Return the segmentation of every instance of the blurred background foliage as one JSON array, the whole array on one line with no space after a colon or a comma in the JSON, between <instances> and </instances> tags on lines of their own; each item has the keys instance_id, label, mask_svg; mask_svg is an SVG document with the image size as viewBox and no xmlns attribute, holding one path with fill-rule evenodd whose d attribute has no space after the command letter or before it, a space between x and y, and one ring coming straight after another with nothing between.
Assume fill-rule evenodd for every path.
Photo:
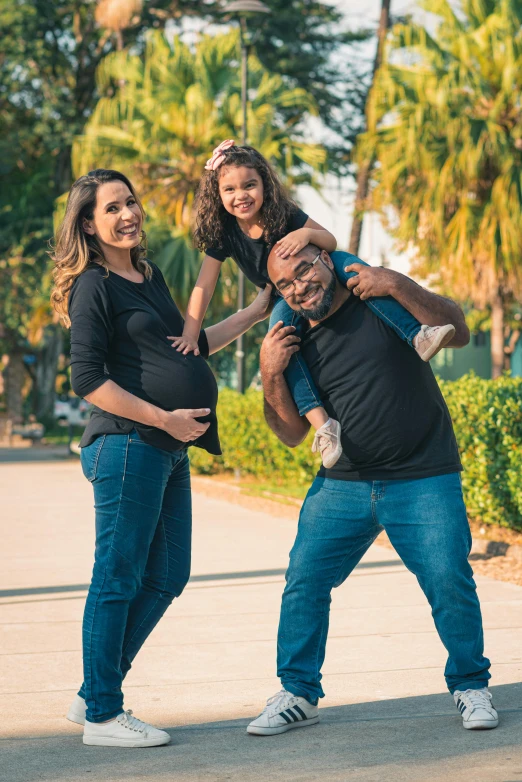
<instances>
[{"instance_id":1,"label":"blurred background foliage","mask_svg":"<svg viewBox=\"0 0 522 782\"><path fill-rule=\"evenodd\" d=\"M188 214L201 165L224 135L238 135L238 36L227 27L220 3L203 0L53 0L0 0L0 349L6 357L4 400L15 420L30 410L45 418L51 414L55 385L51 366L43 366L39 385L26 375L47 361L53 362L56 377L56 357L68 345L48 306L49 278L48 243L53 231L53 212L73 180L73 156L78 165L101 165L88 154L95 144L108 153L120 133L118 154L122 164L134 162L132 170L144 192L150 217L150 248L168 275L180 303L186 301L199 259L188 243ZM268 0L272 13L256 31L258 59L250 57L253 77L252 141L284 168L290 185L327 166L330 170L347 171L350 151L361 118L358 111L366 85L363 67L354 56L333 63L331 54L373 35L371 30L345 32L341 13L331 4L309 0ZM339 130L325 151L303 141L301 120L307 112L318 115L326 126ZM206 35L188 45L172 36L191 20L210 25L217 41ZM154 153L144 134L138 134L134 148L125 141L125 125L134 113L134 132L137 127L136 109L159 145ZM236 280L230 267L222 282L220 294L209 315L227 314ZM109 133L105 132L110 116L117 120ZM59 387L68 381L63 372L58 379ZM136 159L143 154L141 170ZM201 107L209 114L196 115Z\"/></svg>"},{"instance_id":2,"label":"blurred background foliage","mask_svg":"<svg viewBox=\"0 0 522 782\"><path fill-rule=\"evenodd\" d=\"M419 5L442 20L432 32L411 20L394 26L387 40L383 62L377 74L368 105L368 130L358 138L357 152L360 162L374 155L377 162L371 196L375 209L390 208L388 226L403 248L412 247L415 251L412 272L423 278L434 278L445 292L489 314L492 355L492 376L499 377L505 369L505 330L519 305L522 286L522 3L517 0L463 0L458 9L447 0L422 0Z\"/></svg>"},{"instance_id":3,"label":"blurred background foliage","mask_svg":"<svg viewBox=\"0 0 522 782\"><path fill-rule=\"evenodd\" d=\"M379 212L400 247L413 257L413 272L442 293L456 298L465 308L471 330L490 333L494 377L508 369L521 332L522 158L521 90L522 78L522 3L518 0L463 0L458 11L446 0L420 0L432 20L423 27L417 14L395 19L391 0L383 0L379 27L350 30L336 5L310 0L266 0L271 12L256 24L256 46L250 55L249 140L273 161L291 190L301 183L318 184L325 172L366 179L356 217L370 210ZM0 341L4 387L0 402L15 421L33 412L43 422L51 417L56 390L68 393L68 336L55 321L48 303L50 280L49 242L74 177L95 166L121 167L135 182L146 206L149 255L162 269L179 305L184 308L201 262L190 241L190 213L202 166L215 145L225 137L241 137L238 31L213 0L24 0L0 2ZM226 261L207 322L227 316L237 308L236 266ZM267 325L261 324L247 335L247 381L256 382L258 349ZM234 346L211 359L221 385L234 384ZM362 41L381 41L373 64L359 54Z\"/></svg>"}]
</instances>

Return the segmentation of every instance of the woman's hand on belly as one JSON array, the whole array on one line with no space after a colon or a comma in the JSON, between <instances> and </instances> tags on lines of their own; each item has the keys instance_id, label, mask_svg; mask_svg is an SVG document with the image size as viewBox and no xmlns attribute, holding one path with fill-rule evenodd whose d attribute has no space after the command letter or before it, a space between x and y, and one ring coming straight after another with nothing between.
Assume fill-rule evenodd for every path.
<instances>
[{"instance_id":1,"label":"woman's hand on belly","mask_svg":"<svg viewBox=\"0 0 522 782\"><path fill-rule=\"evenodd\" d=\"M165 411L162 417L162 423L161 428L174 438L183 442L189 442L196 439L206 432L211 423L202 423L194 419L206 416L211 412L209 408L200 408L198 409L180 409L172 411Z\"/></svg>"}]
</instances>

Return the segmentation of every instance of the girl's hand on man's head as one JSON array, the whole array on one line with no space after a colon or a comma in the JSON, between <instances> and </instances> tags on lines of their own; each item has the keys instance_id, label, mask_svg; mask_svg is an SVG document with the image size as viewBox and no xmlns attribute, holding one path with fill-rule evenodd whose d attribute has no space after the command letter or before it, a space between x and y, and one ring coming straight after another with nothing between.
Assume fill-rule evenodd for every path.
<instances>
[{"instance_id":1,"label":"girl's hand on man's head","mask_svg":"<svg viewBox=\"0 0 522 782\"><path fill-rule=\"evenodd\" d=\"M285 258L295 255L310 243L310 229L306 228L300 228L288 234L276 243L275 255Z\"/></svg>"}]
</instances>

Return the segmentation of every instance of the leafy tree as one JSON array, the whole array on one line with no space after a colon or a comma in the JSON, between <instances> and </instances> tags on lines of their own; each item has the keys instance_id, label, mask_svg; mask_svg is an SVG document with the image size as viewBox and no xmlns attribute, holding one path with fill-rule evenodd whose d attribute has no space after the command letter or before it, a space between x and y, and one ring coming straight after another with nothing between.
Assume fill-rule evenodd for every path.
<instances>
[{"instance_id":1,"label":"leafy tree","mask_svg":"<svg viewBox=\"0 0 522 782\"><path fill-rule=\"evenodd\" d=\"M190 294L200 262L199 254L187 249L183 257L179 239L188 237L194 198L206 160L222 138L239 136L242 120L238 69L236 65L239 42L237 30L222 35L202 36L195 48L190 48L177 37L171 45L162 33L154 33L149 37L143 59L126 51L108 56L98 68L98 89L101 97L81 136L75 142L73 156L75 175L96 166L120 167L131 176L144 200L151 222L160 227L170 226L171 240L165 244L158 256L182 305ZM304 142L296 124L307 113L317 113L313 99L301 88L288 88L281 76L268 73L253 55L249 62L254 99L249 103L249 141L275 163L290 185L304 181L313 181L313 173L325 163L325 152L320 146ZM285 122L281 113L291 107L297 117L291 122ZM125 84L115 87L120 74L125 74Z\"/></svg>"},{"instance_id":2,"label":"leafy tree","mask_svg":"<svg viewBox=\"0 0 522 782\"><path fill-rule=\"evenodd\" d=\"M434 35L412 22L396 26L371 99L369 132L361 138L360 153L363 158L374 148L380 165L375 171L374 204L393 209L392 230L403 245L413 244L418 252L416 267L421 275L437 274L444 288L460 299L491 311L492 356L493 376L497 378L504 368L504 329L506 313L522 291L522 3L517 0L464 0L458 16L447 0L426 0L421 6L441 17Z\"/></svg>"},{"instance_id":3,"label":"leafy tree","mask_svg":"<svg viewBox=\"0 0 522 782\"><path fill-rule=\"evenodd\" d=\"M22 380L21 357L28 349L27 324L30 313L37 310L39 327L32 331L46 339L56 330L47 309L47 327L42 320L44 313L38 304L47 297L46 278L47 266L46 241L52 234L53 201L71 185L71 147L74 137L79 134L97 102L95 73L106 54L129 45L138 56L144 52L146 30L163 29L168 22L180 23L188 16L213 22L225 22L220 3L207 0L156 0L152 3L135 0L16 0L0 0L0 276L1 348L13 356L12 366L18 365L17 382L9 383L11 403L19 410ZM284 73L288 87L309 87L322 117L342 130L345 138L352 138L357 109L341 114L351 91L357 103L358 79L347 67L330 64L331 53L341 44L364 38L364 34L349 35L340 30L341 15L330 4L311 0L268 0L274 13L260 24L257 47L265 64L277 73ZM36 404L48 413L52 407L52 390ZM341 162L346 159L346 142L331 153ZM294 107L284 107L286 120L294 120ZM23 282L27 293L21 296L19 281Z\"/></svg>"},{"instance_id":4,"label":"leafy tree","mask_svg":"<svg viewBox=\"0 0 522 782\"><path fill-rule=\"evenodd\" d=\"M74 143L73 160L75 175L96 166L121 168L126 171L138 188L148 214L149 246L156 251L153 257L163 270L180 306L185 305L195 282L202 258L189 244L192 205L205 163L211 151L224 137L239 137L242 122L241 89L237 64L239 41L237 29L221 35L202 35L195 47L189 47L177 37L171 44L162 32L149 35L143 58L126 51L110 54L98 68L98 90L101 97L82 134ZM323 168L326 157L324 148L303 141L299 126L304 116L318 113L314 101L303 88L290 88L282 77L266 71L254 55L249 62L252 99L249 103L249 141L276 165L290 187L301 182L314 182L314 172ZM235 309L236 270L227 264L208 316L215 318ZM121 74L125 74L125 83L118 82ZM294 118L288 119L288 110L293 110Z\"/></svg>"}]
</instances>

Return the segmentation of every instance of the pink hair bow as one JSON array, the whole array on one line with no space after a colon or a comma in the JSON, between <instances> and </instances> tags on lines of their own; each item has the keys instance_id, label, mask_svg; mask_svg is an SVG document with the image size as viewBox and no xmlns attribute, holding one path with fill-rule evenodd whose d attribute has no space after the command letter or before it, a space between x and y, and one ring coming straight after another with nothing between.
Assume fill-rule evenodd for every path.
<instances>
[{"instance_id":1,"label":"pink hair bow","mask_svg":"<svg viewBox=\"0 0 522 782\"><path fill-rule=\"evenodd\" d=\"M207 162L205 166L205 170L216 170L223 162L225 158L224 152L230 148L235 145L235 141L230 139L221 142L219 146L214 149L212 156Z\"/></svg>"}]
</instances>

